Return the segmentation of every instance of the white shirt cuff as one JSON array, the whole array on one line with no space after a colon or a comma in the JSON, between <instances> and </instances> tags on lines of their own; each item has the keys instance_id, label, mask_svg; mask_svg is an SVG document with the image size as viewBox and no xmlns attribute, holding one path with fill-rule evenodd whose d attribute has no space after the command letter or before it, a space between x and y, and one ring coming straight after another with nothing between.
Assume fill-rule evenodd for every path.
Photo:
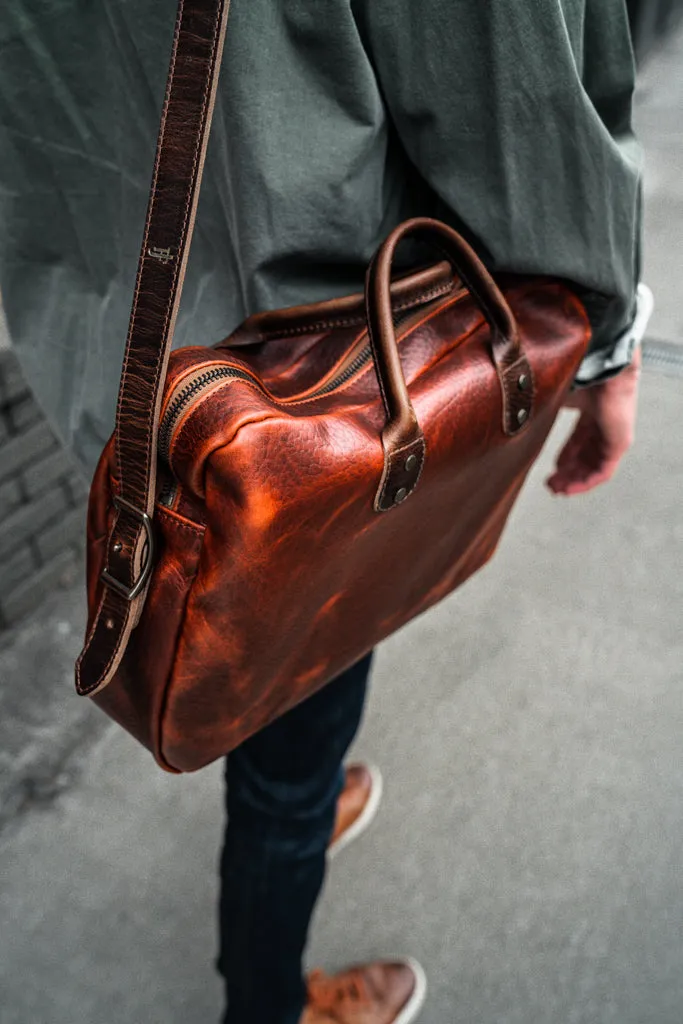
<instances>
[{"instance_id":1,"label":"white shirt cuff","mask_svg":"<svg viewBox=\"0 0 683 1024\"><path fill-rule=\"evenodd\" d=\"M634 352L643 340L654 306L654 296L649 287L641 282L637 290L637 304L635 317L631 325L619 335L611 349L602 349L588 354L581 363L575 379L575 387L584 387L599 383L617 374L632 362Z\"/></svg>"}]
</instances>

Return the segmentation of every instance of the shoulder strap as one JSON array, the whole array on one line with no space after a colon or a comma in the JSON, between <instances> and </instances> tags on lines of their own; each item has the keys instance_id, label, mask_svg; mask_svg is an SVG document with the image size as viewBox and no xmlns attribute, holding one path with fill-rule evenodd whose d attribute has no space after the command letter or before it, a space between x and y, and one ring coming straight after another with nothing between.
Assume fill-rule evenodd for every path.
<instances>
[{"instance_id":1,"label":"shoulder strap","mask_svg":"<svg viewBox=\"0 0 683 1024\"><path fill-rule=\"evenodd\" d=\"M76 667L77 692L90 695L104 687L114 675L142 610L153 561L153 538L151 523L154 507L159 413L175 321L180 300L192 234L223 49L229 0L179 0L176 25L144 232L118 398L115 433L118 486L115 517L109 539L102 598Z\"/></svg>"}]
</instances>

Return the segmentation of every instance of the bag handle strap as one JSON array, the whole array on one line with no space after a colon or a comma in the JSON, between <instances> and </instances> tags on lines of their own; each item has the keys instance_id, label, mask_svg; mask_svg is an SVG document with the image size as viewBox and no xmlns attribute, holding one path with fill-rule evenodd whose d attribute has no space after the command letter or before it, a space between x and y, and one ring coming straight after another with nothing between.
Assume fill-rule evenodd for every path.
<instances>
[{"instance_id":1,"label":"bag handle strap","mask_svg":"<svg viewBox=\"0 0 683 1024\"><path fill-rule=\"evenodd\" d=\"M404 501L417 486L426 459L425 440L412 404L401 366L393 321L391 290L391 272L397 247L406 237L417 236L434 247L449 260L454 271L470 292L489 324L491 333L491 352L501 388L502 430L508 437L518 433L528 424L533 404L533 381L531 368L523 348L514 316L504 296L474 251L456 231L441 222L428 218L415 218L398 225L382 244L369 266L366 279L366 311L369 335L380 389L386 413L386 422L382 432L384 467L374 504L375 511L385 512Z\"/></svg>"},{"instance_id":2,"label":"bag handle strap","mask_svg":"<svg viewBox=\"0 0 683 1024\"><path fill-rule=\"evenodd\" d=\"M114 498L115 514L109 537L102 597L82 652L76 664L76 686L79 693L90 696L107 685L115 673L143 607L153 563L153 538L151 523L155 500L158 427L163 388L191 241L222 56L230 0L179 0L174 37L145 225L120 384L114 437L119 490Z\"/></svg>"}]
</instances>

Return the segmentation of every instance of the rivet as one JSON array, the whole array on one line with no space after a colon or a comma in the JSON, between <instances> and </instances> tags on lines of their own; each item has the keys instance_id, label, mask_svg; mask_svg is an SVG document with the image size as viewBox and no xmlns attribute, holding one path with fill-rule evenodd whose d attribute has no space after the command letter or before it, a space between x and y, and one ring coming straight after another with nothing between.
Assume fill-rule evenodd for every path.
<instances>
[{"instance_id":1,"label":"rivet","mask_svg":"<svg viewBox=\"0 0 683 1024\"><path fill-rule=\"evenodd\" d=\"M121 552L123 544L119 541L118 540L117 542L115 542L112 549L114 553L118 553Z\"/></svg>"},{"instance_id":2,"label":"rivet","mask_svg":"<svg viewBox=\"0 0 683 1024\"><path fill-rule=\"evenodd\" d=\"M529 383L529 375L523 372L518 379L518 385L519 389L523 391L527 390Z\"/></svg>"},{"instance_id":3,"label":"rivet","mask_svg":"<svg viewBox=\"0 0 683 1024\"><path fill-rule=\"evenodd\" d=\"M528 416L528 411L524 408L520 408L517 413L517 420L520 425L524 423Z\"/></svg>"},{"instance_id":4,"label":"rivet","mask_svg":"<svg viewBox=\"0 0 683 1024\"><path fill-rule=\"evenodd\" d=\"M407 488L401 486L396 492L394 496L394 503L399 504L403 502L407 498L408 494Z\"/></svg>"},{"instance_id":5,"label":"rivet","mask_svg":"<svg viewBox=\"0 0 683 1024\"><path fill-rule=\"evenodd\" d=\"M418 460L416 454L412 454L407 457L405 464L405 471L410 472L414 470L417 465Z\"/></svg>"},{"instance_id":6,"label":"rivet","mask_svg":"<svg viewBox=\"0 0 683 1024\"><path fill-rule=\"evenodd\" d=\"M105 627L109 630L110 630L114 629L115 623L113 619L112 618L108 618L105 622Z\"/></svg>"}]
</instances>

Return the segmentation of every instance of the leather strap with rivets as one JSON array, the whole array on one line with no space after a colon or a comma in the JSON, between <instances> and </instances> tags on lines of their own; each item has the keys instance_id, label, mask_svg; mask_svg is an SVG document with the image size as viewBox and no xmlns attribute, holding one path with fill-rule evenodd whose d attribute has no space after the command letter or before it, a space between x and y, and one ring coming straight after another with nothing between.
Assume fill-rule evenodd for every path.
<instances>
[{"instance_id":1,"label":"leather strap with rivets","mask_svg":"<svg viewBox=\"0 0 683 1024\"><path fill-rule=\"evenodd\" d=\"M403 502L417 486L426 456L425 441L412 404L401 367L394 326L391 293L391 273L396 249L405 238L415 236L435 247L447 259L482 311L491 329L491 350L502 391L502 429L509 436L518 433L527 424L532 409L533 393L531 368L522 347L516 322L508 304L496 283L470 246L451 227L430 218L415 218L401 224L387 237L369 266L366 282L366 310L369 334L386 415L386 423L383 430L384 468L374 503L375 511L384 512Z\"/></svg>"},{"instance_id":2,"label":"leather strap with rivets","mask_svg":"<svg viewBox=\"0 0 683 1024\"><path fill-rule=\"evenodd\" d=\"M191 240L225 36L229 0L180 0L157 146L151 188L121 378L116 418L115 439L118 488L103 580L103 594L76 668L77 692L92 695L107 684L116 671L143 606L153 562L153 537L151 526L155 497L157 435L161 398Z\"/></svg>"}]
</instances>

